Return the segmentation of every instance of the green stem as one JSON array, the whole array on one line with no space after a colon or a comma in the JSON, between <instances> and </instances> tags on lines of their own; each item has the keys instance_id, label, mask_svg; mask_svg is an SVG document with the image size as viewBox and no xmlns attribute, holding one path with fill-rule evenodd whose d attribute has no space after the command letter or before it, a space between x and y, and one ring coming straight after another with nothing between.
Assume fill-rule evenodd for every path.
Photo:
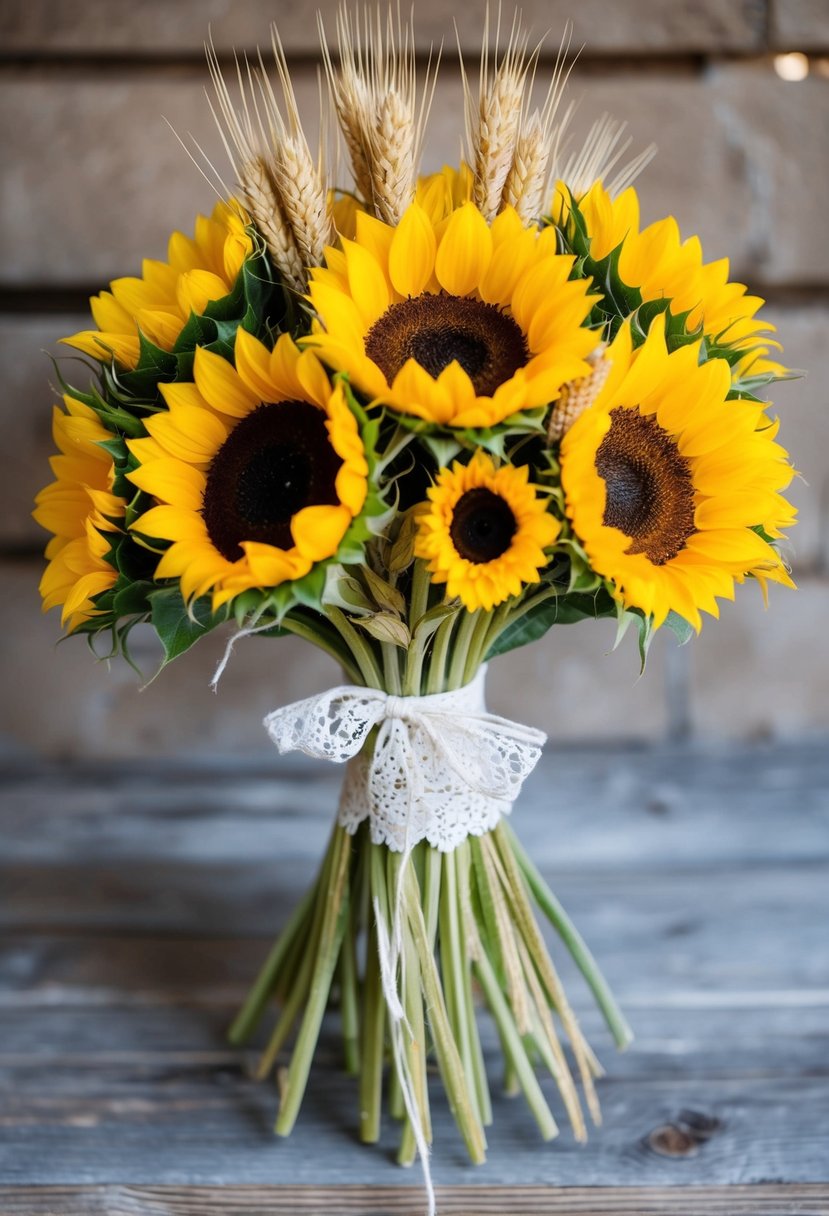
<instances>
[{"instance_id":1,"label":"green stem","mask_svg":"<svg viewBox=\"0 0 829 1216\"><path fill-rule=\"evenodd\" d=\"M310 919L309 914L315 899L318 885L316 881L308 890L291 915L287 924L273 946L228 1034L229 1041L236 1046L244 1044L255 1030L278 981L280 971L288 953L306 920Z\"/></svg>"},{"instance_id":2,"label":"green stem","mask_svg":"<svg viewBox=\"0 0 829 1216\"><path fill-rule=\"evenodd\" d=\"M490 612L479 612L469 643L469 647L462 677L464 685L469 683L473 679L481 664L487 649L487 638L491 622Z\"/></svg>"},{"instance_id":3,"label":"green stem","mask_svg":"<svg viewBox=\"0 0 829 1216\"><path fill-rule=\"evenodd\" d=\"M544 1097L513 1017L485 951L482 951L474 965L488 1004L497 1024L519 1082L545 1141L554 1138L558 1129Z\"/></svg>"},{"instance_id":4,"label":"green stem","mask_svg":"<svg viewBox=\"0 0 829 1216\"><path fill-rule=\"evenodd\" d=\"M347 648L339 643L336 637L329 637L327 628L323 633L322 621L312 624L294 616L286 616L281 622L281 628L313 644L327 653L341 666L352 681L361 683L361 673Z\"/></svg>"},{"instance_id":5,"label":"green stem","mask_svg":"<svg viewBox=\"0 0 829 1216\"><path fill-rule=\"evenodd\" d=\"M372 897L378 908L379 914L390 936L391 932L391 923L390 898L394 899L394 886L390 884L388 875L393 856L386 846L371 844L371 867ZM390 1073L388 1103L390 1116L398 1121L404 1117L405 1109L397 1069L393 1067ZM394 1032L384 993L381 990L383 1021L388 1021L390 1037Z\"/></svg>"},{"instance_id":6,"label":"green stem","mask_svg":"<svg viewBox=\"0 0 829 1216\"><path fill-rule=\"evenodd\" d=\"M510 615L514 601L508 600L497 608L489 616L487 630L481 647L480 662L483 663L492 647L511 620Z\"/></svg>"},{"instance_id":7,"label":"green stem","mask_svg":"<svg viewBox=\"0 0 829 1216\"><path fill-rule=\"evenodd\" d=\"M455 689L462 687L465 682L464 677L465 668L470 648L470 644L479 619L479 612L470 612L465 610L461 614L449 669L448 688Z\"/></svg>"},{"instance_id":8,"label":"green stem","mask_svg":"<svg viewBox=\"0 0 829 1216\"><path fill-rule=\"evenodd\" d=\"M375 658L368 644L340 609L329 604L326 608L326 615L342 638L357 663L363 681L368 687L383 688L383 679Z\"/></svg>"},{"instance_id":9,"label":"green stem","mask_svg":"<svg viewBox=\"0 0 829 1216\"><path fill-rule=\"evenodd\" d=\"M339 826L335 831L335 841L331 872L331 882L325 897L325 907L319 941L314 952L315 963L308 1000L283 1091L281 1108L275 1126L276 1134L283 1136L289 1135L294 1125L305 1090L312 1060L347 920L349 895L348 876L352 838Z\"/></svg>"},{"instance_id":10,"label":"green stem","mask_svg":"<svg viewBox=\"0 0 829 1216\"><path fill-rule=\"evenodd\" d=\"M477 1120L483 1124L482 1114L478 1104L478 1096L469 1028L470 1016L474 1017L474 1013L466 1008L466 986L465 981L466 959L460 932L460 899L456 864L457 856L455 851L443 854L443 879L441 888L440 929L442 976L448 1017L460 1055L468 1089Z\"/></svg>"},{"instance_id":11,"label":"green stem","mask_svg":"<svg viewBox=\"0 0 829 1216\"><path fill-rule=\"evenodd\" d=\"M510 826L503 821L496 830L496 835L500 835L503 847L511 850L537 903L564 943L589 986L619 1049L625 1049L633 1040L633 1032L618 1005L591 952L573 923L528 856Z\"/></svg>"},{"instance_id":12,"label":"green stem","mask_svg":"<svg viewBox=\"0 0 829 1216\"><path fill-rule=\"evenodd\" d=\"M429 695L444 691L446 687L446 674L449 650L454 628L459 614L453 613L443 620L436 631L434 639L428 673L426 690Z\"/></svg>"},{"instance_id":13,"label":"green stem","mask_svg":"<svg viewBox=\"0 0 829 1216\"><path fill-rule=\"evenodd\" d=\"M360 1108L360 1140L365 1143L374 1143L379 1140L382 1097L382 1082L385 1039L385 1010L379 968L377 934L372 910L370 914L370 926L368 934L363 1003L360 1082L359 1086ZM365 838L361 847L374 851L377 847Z\"/></svg>"},{"instance_id":14,"label":"green stem","mask_svg":"<svg viewBox=\"0 0 829 1216\"><path fill-rule=\"evenodd\" d=\"M421 559L415 559L413 566L412 582L408 618L410 629L413 635L421 619L427 611L431 582L426 563Z\"/></svg>"},{"instance_id":15,"label":"green stem","mask_svg":"<svg viewBox=\"0 0 829 1216\"><path fill-rule=\"evenodd\" d=\"M256 1074L257 1080L264 1080L272 1070L278 1054L287 1040L309 992L311 982L313 959L313 952L317 938L312 935L292 985L286 996L278 1019L257 1065Z\"/></svg>"},{"instance_id":16,"label":"green stem","mask_svg":"<svg viewBox=\"0 0 829 1216\"><path fill-rule=\"evenodd\" d=\"M404 962L403 973L404 1005L408 1027L411 1033L406 1042L407 1063L413 1086L420 1127L427 1144L432 1139L426 1065L426 1041L423 1002L420 984L420 968L410 929L407 923L404 928ZM411 1120L407 1117L403 1130L397 1161L402 1165L411 1165L415 1159L417 1148L415 1130Z\"/></svg>"},{"instance_id":17,"label":"green stem","mask_svg":"<svg viewBox=\"0 0 829 1216\"><path fill-rule=\"evenodd\" d=\"M433 951L437 932L441 887L442 854L432 846L426 845L425 867L422 904L428 941Z\"/></svg>"},{"instance_id":18,"label":"green stem","mask_svg":"<svg viewBox=\"0 0 829 1216\"><path fill-rule=\"evenodd\" d=\"M470 964L465 961L464 970L464 1000L474 1082L481 1119L485 1127L492 1124L492 1108L484 1058L479 1035L472 988L472 973ZM465 945L464 956L470 953L469 943L476 941L477 936L471 899L471 874L472 864L469 840L465 840L456 850L456 870L458 885L460 921ZM479 951L481 946L477 943Z\"/></svg>"},{"instance_id":19,"label":"green stem","mask_svg":"<svg viewBox=\"0 0 829 1216\"><path fill-rule=\"evenodd\" d=\"M334 826L313 893L314 899L309 929L304 939L297 935L284 965L277 978L277 989L283 997L282 1009L257 1066L257 1079L262 1080L268 1075L281 1048L287 1039L306 999L311 983L312 968L320 936L325 904L324 892L329 889L334 854L339 829Z\"/></svg>"},{"instance_id":20,"label":"green stem","mask_svg":"<svg viewBox=\"0 0 829 1216\"><path fill-rule=\"evenodd\" d=\"M479 837L471 837L469 841L473 862L473 873L480 911L478 930L485 938L497 978L503 989L506 987L506 976L501 956L500 939L497 923L494 900L487 873Z\"/></svg>"},{"instance_id":21,"label":"green stem","mask_svg":"<svg viewBox=\"0 0 829 1216\"><path fill-rule=\"evenodd\" d=\"M344 1059L346 1071L353 1076L359 1075L360 1068L358 974L357 970L356 943L358 932L358 910L356 898L352 895L349 902L349 919L340 954L341 1010L344 1047Z\"/></svg>"},{"instance_id":22,"label":"green stem","mask_svg":"<svg viewBox=\"0 0 829 1216\"><path fill-rule=\"evenodd\" d=\"M480 1164L485 1161L485 1139L482 1126L476 1116L466 1082L463 1067L448 1018L432 943L427 934L419 894L411 881L407 881L405 890L406 910L419 963L421 982L440 1071L452 1112L473 1163Z\"/></svg>"},{"instance_id":23,"label":"green stem","mask_svg":"<svg viewBox=\"0 0 829 1216\"><path fill-rule=\"evenodd\" d=\"M404 690L405 695L417 695L421 694L422 671L429 635L424 638L424 631L419 625L428 608L428 602L431 583L425 563L419 559L414 562L408 620L412 639L406 659Z\"/></svg>"},{"instance_id":24,"label":"green stem","mask_svg":"<svg viewBox=\"0 0 829 1216\"><path fill-rule=\"evenodd\" d=\"M383 688L389 693L397 695L401 694L400 648L391 643L385 642L380 645L383 664Z\"/></svg>"}]
</instances>

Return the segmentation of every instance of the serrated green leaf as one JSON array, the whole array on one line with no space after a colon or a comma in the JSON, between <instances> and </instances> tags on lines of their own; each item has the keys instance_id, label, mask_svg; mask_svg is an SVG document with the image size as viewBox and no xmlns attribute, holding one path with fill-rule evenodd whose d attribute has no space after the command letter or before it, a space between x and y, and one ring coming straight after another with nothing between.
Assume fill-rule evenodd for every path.
<instances>
[{"instance_id":1,"label":"serrated green leaf","mask_svg":"<svg viewBox=\"0 0 829 1216\"><path fill-rule=\"evenodd\" d=\"M149 596L151 607L151 621L161 641L164 651L164 666L184 653L211 630L227 619L226 614L213 615L209 599L196 600L188 607L185 603L178 587L157 589Z\"/></svg>"},{"instance_id":2,"label":"serrated green leaf","mask_svg":"<svg viewBox=\"0 0 829 1216\"><path fill-rule=\"evenodd\" d=\"M117 590L113 598L112 609L116 617L126 617L139 615L143 616L149 613L151 608L150 596L158 589L156 584L151 581L128 581Z\"/></svg>"},{"instance_id":3,"label":"serrated green leaf","mask_svg":"<svg viewBox=\"0 0 829 1216\"><path fill-rule=\"evenodd\" d=\"M215 340L217 336L217 327L215 322L207 316L199 316L191 312L186 324L181 331L173 348L173 354L177 355L185 351L192 352L196 346L205 345Z\"/></svg>"}]
</instances>

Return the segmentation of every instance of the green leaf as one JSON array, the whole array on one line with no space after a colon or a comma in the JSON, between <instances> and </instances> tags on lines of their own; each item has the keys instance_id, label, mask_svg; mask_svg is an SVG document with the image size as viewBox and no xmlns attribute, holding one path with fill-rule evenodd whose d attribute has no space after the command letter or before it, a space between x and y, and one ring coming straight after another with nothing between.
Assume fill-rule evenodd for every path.
<instances>
[{"instance_id":1,"label":"green leaf","mask_svg":"<svg viewBox=\"0 0 829 1216\"><path fill-rule=\"evenodd\" d=\"M664 623L671 631L677 639L680 646L686 645L695 635L695 631L693 627L689 622L674 611L670 611Z\"/></svg>"},{"instance_id":2,"label":"green leaf","mask_svg":"<svg viewBox=\"0 0 829 1216\"><path fill-rule=\"evenodd\" d=\"M593 594L563 593L546 597L515 620L497 637L487 656L488 659L538 640L555 624L575 623L584 620L616 615L615 602L606 590L602 589Z\"/></svg>"},{"instance_id":3,"label":"green leaf","mask_svg":"<svg viewBox=\"0 0 829 1216\"><path fill-rule=\"evenodd\" d=\"M206 316L199 316L191 312L187 322L181 332L173 348L173 353L177 355L183 352L189 352L199 345L206 345L215 340L217 333L217 327L214 321Z\"/></svg>"},{"instance_id":4,"label":"green leaf","mask_svg":"<svg viewBox=\"0 0 829 1216\"><path fill-rule=\"evenodd\" d=\"M185 603L178 587L155 590L149 597L151 605L151 620L164 648L164 665L181 655L210 631L226 619L226 614L213 615L209 600L203 599L195 601L188 607Z\"/></svg>"},{"instance_id":5,"label":"green leaf","mask_svg":"<svg viewBox=\"0 0 829 1216\"><path fill-rule=\"evenodd\" d=\"M151 606L150 596L157 590L157 585L150 581L130 581L116 590L113 600L112 610L116 617L145 616L150 612Z\"/></svg>"}]
</instances>

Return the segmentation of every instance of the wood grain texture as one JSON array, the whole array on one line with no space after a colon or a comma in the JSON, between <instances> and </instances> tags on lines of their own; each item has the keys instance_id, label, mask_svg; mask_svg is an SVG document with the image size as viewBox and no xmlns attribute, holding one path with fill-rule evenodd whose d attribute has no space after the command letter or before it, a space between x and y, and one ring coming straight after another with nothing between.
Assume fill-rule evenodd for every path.
<instances>
[{"instance_id":1,"label":"wood grain texture","mask_svg":"<svg viewBox=\"0 0 829 1216\"><path fill-rule=\"evenodd\" d=\"M224 53L235 47L250 48L268 43L270 22L275 19L288 54L315 54L318 46L314 14L318 8L332 28L338 0L319 0L311 5L300 0L282 0L277 9L266 0L146 0L139 5L113 4L107 0L4 0L4 52L33 55L112 54L127 57L200 56L209 22L217 48ZM567 0L525 0L521 10L537 35L550 28L556 40L567 19L574 21L574 46L587 42L589 53L680 54L706 52L752 53L764 47L767 0L697 0L693 7L647 0L617 0L610 6L603 0L582 0L576 7ZM427 50L432 42L452 41L451 17L456 15L463 46L473 52L479 50L485 0L473 0L450 11L435 0L417 0L415 8L419 49Z\"/></svg>"},{"instance_id":2,"label":"wood grain texture","mask_svg":"<svg viewBox=\"0 0 829 1216\"><path fill-rule=\"evenodd\" d=\"M392 1162L397 1129L387 1120L375 1149L358 1146L356 1086L342 1071L336 1011L326 1019L305 1108L289 1141L272 1139L276 1092L251 1080L255 1051L230 1051L224 1031L270 937L314 868L334 802L336 773L293 761L245 773L236 768L11 767L3 780L2 933L0 937L0 1143L0 1211L18 1216L99 1211L127 1215L195 1212L418 1211L418 1192ZM450 1188L441 1211L496 1212L805 1212L820 1211L825 1192L794 1185L829 1181L829 941L824 930L829 909L829 761L824 747L560 751L544 758L516 820L523 837L592 945L639 1035L628 1054L617 1056L581 983L564 968L575 1006L608 1071L600 1087L605 1123L582 1149L567 1132L544 1147L524 1106L499 1094L495 1031L482 1019L496 1106L486 1172L468 1166L448 1112L436 1091L435 1179ZM690 1191L701 1184L758 1187L728 1195ZM627 1190L644 1186L679 1188L667 1194ZM556 1190L590 1184L613 1191Z\"/></svg>"},{"instance_id":3,"label":"wood grain texture","mask_svg":"<svg viewBox=\"0 0 829 1216\"><path fill-rule=\"evenodd\" d=\"M0 1085L6 1091L1 1116L0 1180L17 1184L96 1184L104 1182L225 1185L244 1183L314 1185L358 1184L395 1185L404 1181L394 1159L400 1128L386 1117L377 1146L358 1144L359 1106L356 1081L322 1062L312 1072L300 1119L288 1141L271 1135L278 1104L274 1087L252 1080L242 1061L165 1059L161 1052L151 1060L77 1066L28 1060L0 1069ZM493 1124L487 1133L487 1169L471 1166L437 1082L432 1091L435 1149L432 1166L435 1183L449 1185L678 1185L829 1181L827 1077L813 1076L606 1078L599 1087L604 1123L585 1147L574 1142L551 1080L541 1085L562 1130L557 1140L544 1145L527 1106L500 1093L496 1058L487 1056L493 1091Z\"/></svg>"},{"instance_id":4,"label":"wood grain texture","mask_svg":"<svg viewBox=\"0 0 829 1216\"><path fill-rule=\"evenodd\" d=\"M811 743L780 745L627 747L609 744L600 749L551 745L528 780L513 819L535 858L546 868L637 869L737 863L817 862L829 859L829 799L825 743L818 739ZM336 767L294 756L278 757L272 749L243 770L231 763L195 764L142 761L49 766L23 761L0 770L3 805L4 863L103 863L130 860L231 864L303 856L309 865L327 830L339 790L341 771ZM494 663L489 676L496 693L500 675L511 670L508 660L503 668Z\"/></svg>"},{"instance_id":5,"label":"wood grain texture","mask_svg":"<svg viewBox=\"0 0 829 1216\"><path fill-rule=\"evenodd\" d=\"M299 1216L302 1212L322 1216L423 1216L422 1192L412 1187L355 1187L321 1188L240 1186L216 1188L197 1187L111 1186L93 1187L0 1187L0 1202L5 1216L213 1216ZM600 1188L574 1187L559 1190L549 1187L480 1188L440 1187L436 1191L443 1216L701 1216L824 1216L829 1208L829 1188L821 1185L764 1185L748 1187L697 1187L686 1190L660 1187Z\"/></svg>"}]
</instances>

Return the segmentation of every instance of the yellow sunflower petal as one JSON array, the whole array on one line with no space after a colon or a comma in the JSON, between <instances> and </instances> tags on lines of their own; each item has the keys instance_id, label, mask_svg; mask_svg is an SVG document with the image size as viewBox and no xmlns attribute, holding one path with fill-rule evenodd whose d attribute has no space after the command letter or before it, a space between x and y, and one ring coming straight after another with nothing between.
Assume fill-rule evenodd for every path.
<instances>
[{"instance_id":1,"label":"yellow sunflower petal","mask_svg":"<svg viewBox=\"0 0 829 1216\"><path fill-rule=\"evenodd\" d=\"M451 215L440 242L435 261L435 271L441 286L450 294L464 296L476 289L488 266L492 256L492 238L490 229L480 212L472 203L466 203Z\"/></svg>"},{"instance_id":2,"label":"yellow sunflower petal","mask_svg":"<svg viewBox=\"0 0 829 1216\"><path fill-rule=\"evenodd\" d=\"M426 213L417 203L413 203L406 211L394 232L388 255L389 274L394 288L404 297L420 295L431 280L435 267L437 244L433 226Z\"/></svg>"},{"instance_id":3,"label":"yellow sunflower petal","mask_svg":"<svg viewBox=\"0 0 829 1216\"><path fill-rule=\"evenodd\" d=\"M248 387L234 368L221 356L202 347L197 347L194 362L194 378L200 392L206 401L218 412L236 418L246 417L260 402L259 396Z\"/></svg>"},{"instance_id":4,"label":"yellow sunflower petal","mask_svg":"<svg viewBox=\"0 0 829 1216\"><path fill-rule=\"evenodd\" d=\"M351 523L352 517L350 511L343 505L333 506L320 505L307 507L297 513L291 521L291 532L297 548L310 562L314 563L335 555L344 535Z\"/></svg>"}]
</instances>

